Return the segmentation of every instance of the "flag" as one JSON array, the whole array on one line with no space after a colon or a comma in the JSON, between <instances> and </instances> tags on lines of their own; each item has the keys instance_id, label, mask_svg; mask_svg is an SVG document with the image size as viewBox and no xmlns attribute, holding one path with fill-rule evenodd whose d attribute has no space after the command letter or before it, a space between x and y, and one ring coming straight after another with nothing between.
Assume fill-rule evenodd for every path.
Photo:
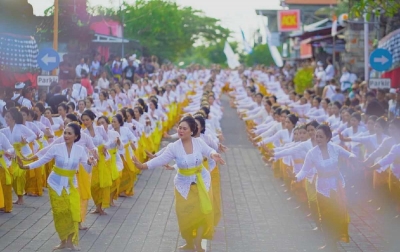
<instances>
[{"instance_id":1,"label":"flag","mask_svg":"<svg viewBox=\"0 0 400 252\"><path fill-rule=\"evenodd\" d=\"M270 41L271 33L268 28L268 26L265 26L266 30L267 38L267 44L269 48L271 55L277 67L283 67L283 60L280 53L277 48L278 47L270 45Z\"/></svg>"},{"instance_id":2,"label":"flag","mask_svg":"<svg viewBox=\"0 0 400 252\"><path fill-rule=\"evenodd\" d=\"M243 41L243 47L245 51L247 54L251 54L253 50L249 43L248 42L245 37L245 35L242 29L241 28L241 32Z\"/></svg>"},{"instance_id":3,"label":"flag","mask_svg":"<svg viewBox=\"0 0 400 252\"><path fill-rule=\"evenodd\" d=\"M237 56L234 52L230 45L229 45L228 41L226 41L224 49L224 52L226 56L228 65L231 69L235 69L235 68L240 66L240 62L238 61Z\"/></svg>"}]
</instances>

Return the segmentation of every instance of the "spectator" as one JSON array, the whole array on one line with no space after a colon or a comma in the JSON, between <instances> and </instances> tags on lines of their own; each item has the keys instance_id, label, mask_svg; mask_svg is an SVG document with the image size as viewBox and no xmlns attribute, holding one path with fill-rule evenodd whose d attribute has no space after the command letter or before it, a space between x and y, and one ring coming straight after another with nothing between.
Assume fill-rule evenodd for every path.
<instances>
[{"instance_id":1,"label":"spectator","mask_svg":"<svg viewBox=\"0 0 400 252\"><path fill-rule=\"evenodd\" d=\"M340 87L336 87L335 90L336 93L332 96L331 100L334 104L334 102L339 102L341 105L344 104L346 98L344 94L341 92L341 88Z\"/></svg>"},{"instance_id":2,"label":"spectator","mask_svg":"<svg viewBox=\"0 0 400 252\"><path fill-rule=\"evenodd\" d=\"M113 66L112 73L113 71L113 76L114 80L119 81L121 80L122 76L122 71L121 64L120 62L116 62Z\"/></svg>"},{"instance_id":3,"label":"spectator","mask_svg":"<svg viewBox=\"0 0 400 252\"><path fill-rule=\"evenodd\" d=\"M88 73L83 72L82 75L81 81L80 82L82 86L86 88L87 92L88 97L89 96L93 96L92 95L94 91L93 88L91 84L91 82L87 74Z\"/></svg>"},{"instance_id":4,"label":"spectator","mask_svg":"<svg viewBox=\"0 0 400 252\"><path fill-rule=\"evenodd\" d=\"M82 76L83 71L85 71L87 73L91 72L90 71L88 66L86 62L87 62L87 59L85 58L81 58L80 62L76 67L75 71L76 75L76 77L81 78Z\"/></svg>"},{"instance_id":5,"label":"spectator","mask_svg":"<svg viewBox=\"0 0 400 252\"><path fill-rule=\"evenodd\" d=\"M377 93L377 99L382 107L384 108L386 112L387 112L389 108L389 104L387 100L386 99L386 95L387 91L382 89L379 89Z\"/></svg>"},{"instance_id":6,"label":"spectator","mask_svg":"<svg viewBox=\"0 0 400 252\"><path fill-rule=\"evenodd\" d=\"M60 63L59 68L59 82L62 88L65 88L68 80L73 80L75 76L73 68L73 65L70 63L69 58L67 54L64 54L63 57L63 61Z\"/></svg>"},{"instance_id":7,"label":"spectator","mask_svg":"<svg viewBox=\"0 0 400 252\"><path fill-rule=\"evenodd\" d=\"M392 108L396 106L396 90L395 88L391 88L389 91L389 99L388 103L389 109L388 107L389 116L390 118L390 112L392 109Z\"/></svg>"},{"instance_id":8,"label":"spectator","mask_svg":"<svg viewBox=\"0 0 400 252\"><path fill-rule=\"evenodd\" d=\"M78 78L78 82L74 84L73 84L71 97L74 102L77 103L81 100L84 100L87 96L87 89L80 83Z\"/></svg>"},{"instance_id":9,"label":"spectator","mask_svg":"<svg viewBox=\"0 0 400 252\"><path fill-rule=\"evenodd\" d=\"M110 56L107 62L104 67L104 70L107 74L107 79L111 79L113 76L112 68L113 60L114 60L112 56Z\"/></svg>"},{"instance_id":10,"label":"spectator","mask_svg":"<svg viewBox=\"0 0 400 252\"><path fill-rule=\"evenodd\" d=\"M349 89L351 89L353 83L356 81L357 77L355 74L349 72L347 68L345 67L343 67L342 71L342 75L340 79L341 91L347 93Z\"/></svg>"},{"instance_id":11,"label":"spectator","mask_svg":"<svg viewBox=\"0 0 400 252\"><path fill-rule=\"evenodd\" d=\"M126 79L131 80L129 81L134 82L134 78L136 69L133 65L133 58L130 58L128 64L128 66L124 68L123 73L123 78Z\"/></svg>"},{"instance_id":12,"label":"spectator","mask_svg":"<svg viewBox=\"0 0 400 252\"><path fill-rule=\"evenodd\" d=\"M144 67L147 74L153 74L155 70L155 68L150 60L151 59L145 59L144 63Z\"/></svg>"},{"instance_id":13,"label":"spectator","mask_svg":"<svg viewBox=\"0 0 400 252\"><path fill-rule=\"evenodd\" d=\"M325 70L325 79L329 84L329 80L330 81L334 78L335 72L335 71L334 67L332 63L332 60L329 56L326 61L327 62L327 66Z\"/></svg>"},{"instance_id":14,"label":"spectator","mask_svg":"<svg viewBox=\"0 0 400 252\"><path fill-rule=\"evenodd\" d=\"M326 85L323 91L322 98L325 99L325 98L332 99L332 98L336 93L336 81L333 79L331 79L328 83L327 87Z\"/></svg>"},{"instance_id":15,"label":"spectator","mask_svg":"<svg viewBox=\"0 0 400 252\"><path fill-rule=\"evenodd\" d=\"M108 91L110 84L109 80L107 78L107 71L103 71L101 74L101 76L98 81L98 87L102 90Z\"/></svg>"},{"instance_id":16,"label":"spectator","mask_svg":"<svg viewBox=\"0 0 400 252\"><path fill-rule=\"evenodd\" d=\"M49 91L46 96L46 100L45 100L47 104L49 103L50 99L54 96L55 92L55 87L59 85L58 84L57 82L52 82L49 87Z\"/></svg>"},{"instance_id":17,"label":"spectator","mask_svg":"<svg viewBox=\"0 0 400 252\"><path fill-rule=\"evenodd\" d=\"M365 113L369 116L374 115L378 117L380 117L384 115L385 114L385 110L384 109L381 105L379 101L375 98L375 94L371 91L366 94L366 103L367 101L366 109Z\"/></svg>"},{"instance_id":18,"label":"spectator","mask_svg":"<svg viewBox=\"0 0 400 252\"><path fill-rule=\"evenodd\" d=\"M91 79L93 80L97 80L100 76L100 66L101 68L100 61L100 55L96 55L94 59L91 64L90 69Z\"/></svg>"},{"instance_id":19,"label":"spectator","mask_svg":"<svg viewBox=\"0 0 400 252\"><path fill-rule=\"evenodd\" d=\"M52 109L52 111L57 111L58 109L58 105L63 102L68 102L68 100L66 96L61 94L62 88L61 90L61 86L57 85L54 89L54 94L49 100L48 104Z\"/></svg>"},{"instance_id":20,"label":"spectator","mask_svg":"<svg viewBox=\"0 0 400 252\"><path fill-rule=\"evenodd\" d=\"M395 118L400 117L400 89L397 89L396 92L396 100L394 104L391 108L389 112L389 115L390 119L394 119Z\"/></svg>"},{"instance_id":21,"label":"spectator","mask_svg":"<svg viewBox=\"0 0 400 252\"><path fill-rule=\"evenodd\" d=\"M324 88L325 88L326 84L325 77L326 79L326 75L322 65L318 67L318 72L316 74L316 82L314 88L317 95L321 96Z\"/></svg>"}]
</instances>

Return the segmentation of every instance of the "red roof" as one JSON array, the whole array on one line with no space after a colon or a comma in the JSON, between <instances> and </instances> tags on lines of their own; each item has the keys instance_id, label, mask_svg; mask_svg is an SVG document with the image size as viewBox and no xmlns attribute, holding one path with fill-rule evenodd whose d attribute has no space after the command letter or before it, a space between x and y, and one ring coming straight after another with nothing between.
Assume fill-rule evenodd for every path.
<instances>
[{"instance_id":1,"label":"red roof","mask_svg":"<svg viewBox=\"0 0 400 252\"><path fill-rule=\"evenodd\" d=\"M336 5L338 4L338 0L285 0L285 3L288 4L305 5Z\"/></svg>"}]
</instances>

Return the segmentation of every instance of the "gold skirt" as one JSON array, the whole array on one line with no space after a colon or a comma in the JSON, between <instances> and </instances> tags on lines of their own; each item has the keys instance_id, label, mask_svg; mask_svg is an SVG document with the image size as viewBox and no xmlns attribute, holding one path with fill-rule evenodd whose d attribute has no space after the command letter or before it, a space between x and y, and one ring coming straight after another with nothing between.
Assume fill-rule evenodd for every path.
<instances>
[{"instance_id":1,"label":"gold skirt","mask_svg":"<svg viewBox=\"0 0 400 252\"><path fill-rule=\"evenodd\" d=\"M397 204L400 204L400 181L392 172L392 170L390 170L389 173L389 185L390 193Z\"/></svg>"},{"instance_id":2,"label":"gold skirt","mask_svg":"<svg viewBox=\"0 0 400 252\"><path fill-rule=\"evenodd\" d=\"M110 192L111 194L110 186L102 188L100 187L99 174L99 166L97 165L93 167L91 179L91 192L92 198L96 206L101 205L102 208L109 208L110 206Z\"/></svg>"},{"instance_id":3,"label":"gold skirt","mask_svg":"<svg viewBox=\"0 0 400 252\"><path fill-rule=\"evenodd\" d=\"M213 193L213 202L214 222L214 226L218 226L222 214L221 197L220 175L220 172L218 166L216 166L211 172L212 191Z\"/></svg>"},{"instance_id":4,"label":"gold skirt","mask_svg":"<svg viewBox=\"0 0 400 252\"><path fill-rule=\"evenodd\" d=\"M78 222L74 221L72 215L70 207L70 202L69 195L64 188L60 197L52 188L49 188L49 193L53 216L54 223L56 231L58 234L61 241L65 241L72 233L73 235L72 241L77 246L79 242L79 226Z\"/></svg>"},{"instance_id":5,"label":"gold skirt","mask_svg":"<svg viewBox=\"0 0 400 252\"><path fill-rule=\"evenodd\" d=\"M379 187L389 185L389 182L390 178L389 178L391 171L392 170L388 169L386 171L379 173L377 171L373 171L373 179L372 177L373 184L373 188L375 189Z\"/></svg>"},{"instance_id":6,"label":"gold skirt","mask_svg":"<svg viewBox=\"0 0 400 252\"><path fill-rule=\"evenodd\" d=\"M134 184L136 180L137 176L136 172L129 169L128 165L123 157L122 157L124 168L123 168L121 180L119 188L119 193L125 193L125 195L130 197L134 195Z\"/></svg>"},{"instance_id":7,"label":"gold skirt","mask_svg":"<svg viewBox=\"0 0 400 252\"><path fill-rule=\"evenodd\" d=\"M13 207L12 194L12 183L8 185L6 183L6 177L5 170L2 168L0 168L0 180L2 192L3 192L2 195L4 199L4 205L3 203L4 211L4 212L8 213L12 211Z\"/></svg>"},{"instance_id":8,"label":"gold skirt","mask_svg":"<svg viewBox=\"0 0 400 252\"><path fill-rule=\"evenodd\" d=\"M327 234L332 237L336 241L340 241L348 243L349 241L348 227L350 222L350 218L345 205L345 201L343 193L339 193L335 191L331 190L329 198L317 192L318 208L322 226Z\"/></svg>"},{"instance_id":9,"label":"gold skirt","mask_svg":"<svg viewBox=\"0 0 400 252\"><path fill-rule=\"evenodd\" d=\"M26 172L26 176L25 191L28 195L35 196L42 196L43 192L43 174L42 176L43 167L38 167L40 168L33 169Z\"/></svg>"},{"instance_id":10,"label":"gold skirt","mask_svg":"<svg viewBox=\"0 0 400 252\"><path fill-rule=\"evenodd\" d=\"M214 214L212 210L210 214L203 214L201 209L199 195L197 185L191 185L189 193L187 199L183 198L181 194L175 189L175 203L176 211L178 222L182 238L186 240L191 240L196 237L198 228L203 227L202 239L212 239L214 232ZM212 191L212 187L210 187L209 194L211 201L213 195Z\"/></svg>"},{"instance_id":11,"label":"gold skirt","mask_svg":"<svg viewBox=\"0 0 400 252\"><path fill-rule=\"evenodd\" d=\"M91 180L90 175L83 167L81 164L77 175L78 189L80 197L80 201L81 211L80 209L81 215L81 222L84 222L86 218L87 211L88 201L91 197L91 193L90 180Z\"/></svg>"}]
</instances>

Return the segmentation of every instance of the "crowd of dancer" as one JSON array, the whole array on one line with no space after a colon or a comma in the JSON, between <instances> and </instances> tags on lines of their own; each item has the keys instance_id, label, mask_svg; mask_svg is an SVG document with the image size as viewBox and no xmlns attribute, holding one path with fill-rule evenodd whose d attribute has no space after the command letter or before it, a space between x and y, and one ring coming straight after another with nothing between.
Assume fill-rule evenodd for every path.
<instances>
[{"instance_id":1,"label":"crowd of dancer","mask_svg":"<svg viewBox=\"0 0 400 252\"><path fill-rule=\"evenodd\" d=\"M176 211L181 234L187 243L181 249L203 251L200 240L212 238L214 230L221 216L221 202L218 164L225 164L219 153L225 151L226 147L222 144L223 136L219 122L222 117L223 110L220 105L219 99L228 76L216 66L208 70L193 66L181 71L172 66L164 67L158 72L159 78L153 80L143 79L130 79L113 80L107 88L101 87L99 92L88 95L85 100L71 99L67 102L54 103L57 99L52 99L52 103L49 107L45 101L26 100L26 89L32 90L23 83L17 83L15 88L17 93L13 99L3 102L2 111L3 127L0 131L0 207L6 213L13 211L13 204L24 205L24 197L41 197L44 190L48 191L56 230L61 242L55 249L68 248L74 250L78 250L79 230L87 229L84 225L89 200L92 199L96 207L92 214L106 215L105 209L115 206L115 201L120 197L133 197L135 193L134 186L142 170L164 167L171 170L176 169L175 186ZM179 139L159 150L162 136L172 139ZM167 133L177 125L177 133L171 136ZM61 90L61 86L55 85L57 91ZM18 198L13 202L13 192ZM172 159L176 161L175 165L171 164Z\"/></svg>"},{"instance_id":2,"label":"crowd of dancer","mask_svg":"<svg viewBox=\"0 0 400 252\"><path fill-rule=\"evenodd\" d=\"M346 205L345 180L349 180L363 191L366 187L375 188L388 188L400 211L400 151L400 118L393 118L389 121L386 117L378 117L362 110L358 104L343 104L338 101L332 102L327 98L323 99L312 90L307 90L302 94L298 94L290 88L279 73L273 69L259 67L249 71L238 72L231 79L229 86L230 105L237 109L237 113L246 123L248 137L259 150L266 164L271 165L275 177L282 179L299 201L307 203L317 227L322 229L326 238L325 249L336 251L338 241L349 242L348 227L350 220ZM399 101L400 92L397 92L397 101Z\"/></svg>"}]
</instances>

